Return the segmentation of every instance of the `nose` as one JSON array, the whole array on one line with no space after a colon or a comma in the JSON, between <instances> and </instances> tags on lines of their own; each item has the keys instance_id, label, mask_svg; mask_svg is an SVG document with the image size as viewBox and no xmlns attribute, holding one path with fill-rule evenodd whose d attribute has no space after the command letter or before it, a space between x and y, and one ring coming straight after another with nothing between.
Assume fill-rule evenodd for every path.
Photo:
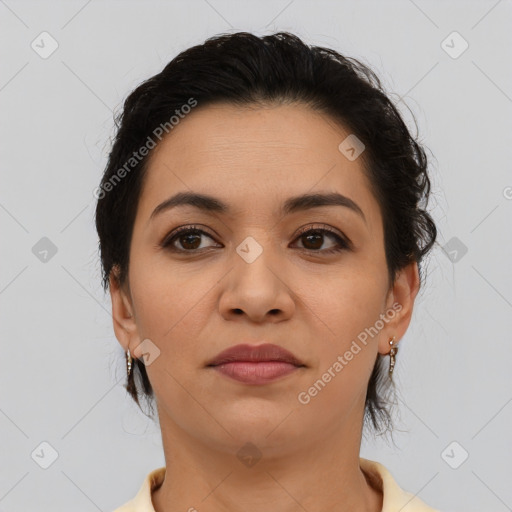
<instances>
[{"instance_id":1,"label":"nose","mask_svg":"<svg viewBox=\"0 0 512 512\"><path fill-rule=\"evenodd\" d=\"M260 323L266 321L278 322L288 319L293 315L295 308L295 301L293 292L287 282L287 274L283 268L284 263L277 261L275 257L271 257L270 250L265 249L254 261L246 260L235 252L233 260L233 268L226 277L219 304L221 315L228 320L237 319L244 316L252 322Z\"/></svg>"}]
</instances>

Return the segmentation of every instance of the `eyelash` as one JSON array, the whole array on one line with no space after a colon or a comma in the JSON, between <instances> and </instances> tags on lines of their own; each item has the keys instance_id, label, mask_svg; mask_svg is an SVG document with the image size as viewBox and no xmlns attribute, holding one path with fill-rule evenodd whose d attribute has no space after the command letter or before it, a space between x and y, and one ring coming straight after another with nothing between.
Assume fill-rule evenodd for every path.
<instances>
[{"instance_id":1,"label":"eyelash","mask_svg":"<svg viewBox=\"0 0 512 512\"><path fill-rule=\"evenodd\" d=\"M331 249L318 250L303 248L298 248L301 250L314 253L327 254L331 254L340 252L351 249L351 242L347 239L344 238L326 225L320 225L323 227L314 227L308 226L300 230L295 239L296 240L307 234L312 233L319 234L326 233L334 238L339 246ZM193 226L184 226L177 229L169 234L160 245L161 247L171 251L171 252L184 253L197 253L203 251L200 249L191 250L179 249L172 246L173 241L187 234L201 235L204 234L210 238L214 238L210 234L196 226L192 225Z\"/></svg>"}]
</instances>

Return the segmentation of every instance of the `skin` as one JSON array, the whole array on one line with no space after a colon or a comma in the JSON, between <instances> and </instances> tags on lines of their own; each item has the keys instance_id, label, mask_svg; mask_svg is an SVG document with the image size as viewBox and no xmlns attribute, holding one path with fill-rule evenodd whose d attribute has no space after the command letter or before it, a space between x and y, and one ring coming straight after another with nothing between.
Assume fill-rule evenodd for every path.
<instances>
[{"instance_id":1,"label":"skin","mask_svg":"<svg viewBox=\"0 0 512 512\"><path fill-rule=\"evenodd\" d=\"M370 485L360 467L359 459L366 389L377 354L388 354L390 337L399 341L408 328L420 282L416 262L403 269L391 285L388 280L381 211L363 172L363 157L350 162L337 147L351 133L328 117L300 104L246 108L224 105L197 107L153 150L134 225L127 285L119 287L113 273L110 282L115 334L124 350L140 358L142 340L149 339L161 352L146 368L156 397L166 463L166 478L152 496L155 512L198 509L202 512L237 511L381 511L383 493ZM264 386L251 386L231 380L204 365L222 350L242 342L257 343L263 340L287 348L307 366ZM350 347L353 340L397 302L402 308L306 406L298 402L298 394L309 389ZM288 197L305 193L335 191L347 196L360 205L366 220L347 207L325 206L280 217L277 211ZM227 203L233 211L228 215L204 212L189 206L174 208L150 220L155 206L180 191L210 194ZM302 226L317 228L320 222L351 240L354 248L329 255L321 252L338 244L328 233L316 243L296 234ZM158 245L177 227L195 224L207 233L196 240L174 239L174 246L189 253L175 253ZM235 250L248 235L264 249L259 258L248 264ZM238 460L237 451L249 441L263 456L250 468Z\"/></svg>"}]
</instances>

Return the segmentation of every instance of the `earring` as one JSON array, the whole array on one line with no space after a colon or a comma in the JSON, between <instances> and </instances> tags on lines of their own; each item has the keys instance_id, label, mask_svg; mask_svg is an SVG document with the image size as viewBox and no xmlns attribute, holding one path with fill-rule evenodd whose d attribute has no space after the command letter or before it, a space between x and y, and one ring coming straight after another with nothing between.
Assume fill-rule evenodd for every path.
<instances>
[{"instance_id":1,"label":"earring","mask_svg":"<svg viewBox=\"0 0 512 512\"><path fill-rule=\"evenodd\" d=\"M131 372L132 366L132 357L130 353L130 352L129 348L127 352L126 351L127 367L127 372L129 378Z\"/></svg>"},{"instance_id":2,"label":"earring","mask_svg":"<svg viewBox=\"0 0 512 512\"><path fill-rule=\"evenodd\" d=\"M398 349L398 346L392 346L395 342L395 338L393 335L393 337L389 342L391 349L389 353L390 357L389 376L392 377L393 369L394 371L395 361L395 357L397 353Z\"/></svg>"}]
</instances>

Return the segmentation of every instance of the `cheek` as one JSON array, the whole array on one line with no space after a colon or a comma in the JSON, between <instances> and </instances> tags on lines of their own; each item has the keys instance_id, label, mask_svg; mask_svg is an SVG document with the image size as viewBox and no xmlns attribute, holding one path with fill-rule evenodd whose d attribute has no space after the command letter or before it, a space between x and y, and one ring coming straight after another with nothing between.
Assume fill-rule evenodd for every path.
<instances>
[{"instance_id":1,"label":"cheek","mask_svg":"<svg viewBox=\"0 0 512 512\"><path fill-rule=\"evenodd\" d=\"M167 366L173 366L197 353L201 349L197 345L203 327L211 316L211 299L218 277L201 274L193 275L167 265L144 265L142 259L134 259L132 261L130 282L137 319L137 327L141 340L148 338L158 346Z\"/></svg>"},{"instance_id":2,"label":"cheek","mask_svg":"<svg viewBox=\"0 0 512 512\"><path fill-rule=\"evenodd\" d=\"M315 377L321 381L317 386L320 390L318 404L326 406L331 399L341 406L345 400L350 401L365 393L367 382L373 368L378 351L379 329L374 326L382 324L379 320L384 302L386 282L382 275L382 270L379 266L362 265L360 269L351 266L350 272L340 272L322 284L321 289L313 288L318 292L303 297L315 314L313 318L314 327L313 338L317 338L318 367L315 371ZM346 390L352 390L348 395Z\"/></svg>"},{"instance_id":3,"label":"cheek","mask_svg":"<svg viewBox=\"0 0 512 512\"><path fill-rule=\"evenodd\" d=\"M341 419L340 415L348 414L356 404L364 403L368 381L378 353L377 336L368 334L379 318L382 300L373 283L353 278L331 281L322 294L310 298L311 303L317 303L313 308L322 321L313 320L321 334L316 336L315 350L317 357L317 363L310 376L298 392L297 400L304 415L317 417L322 414L326 424L336 424L336 419Z\"/></svg>"},{"instance_id":4,"label":"cheek","mask_svg":"<svg viewBox=\"0 0 512 512\"><path fill-rule=\"evenodd\" d=\"M386 291L385 281L382 277L382 271L375 267L365 266L360 269L353 267L347 270L342 269L339 273L330 275L329 279L323 280L319 286L313 286L306 290L303 299L322 322L316 322L319 326L323 324L325 333L332 342L346 343L358 335L361 331L375 323L378 319L385 301Z\"/></svg>"}]
</instances>

